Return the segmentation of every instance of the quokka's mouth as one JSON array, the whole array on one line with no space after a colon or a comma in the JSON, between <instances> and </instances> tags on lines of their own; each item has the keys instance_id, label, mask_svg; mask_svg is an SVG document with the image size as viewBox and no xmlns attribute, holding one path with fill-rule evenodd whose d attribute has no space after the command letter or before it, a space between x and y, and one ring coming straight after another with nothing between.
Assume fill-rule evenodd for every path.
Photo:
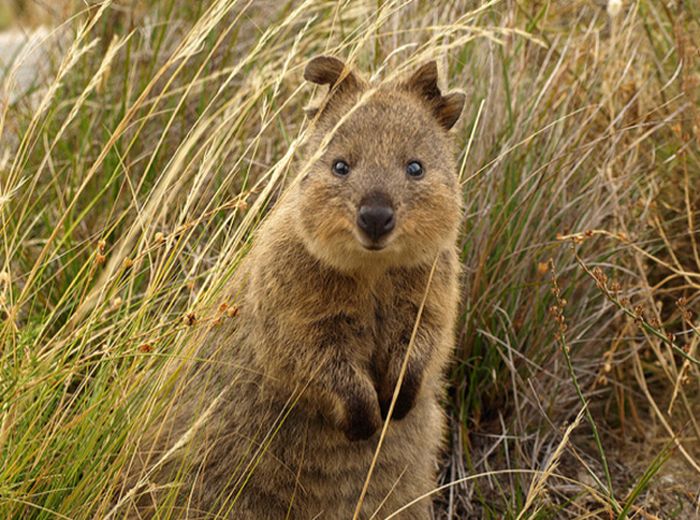
<instances>
[{"instance_id":1,"label":"quokka's mouth","mask_svg":"<svg viewBox=\"0 0 700 520\"><path fill-rule=\"evenodd\" d=\"M355 238L363 250L369 252L379 252L387 249L392 242L393 244L393 237L391 236L383 237L378 240L373 240L369 237L368 237L363 233L356 233Z\"/></svg>"},{"instance_id":2,"label":"quokka's mouth","mask_svg":"<svg viewBox=\"0 0 700 520\"><path fill-rule=\"evenodd\" d=\"M370 252L379 252L387 249L394 240L386 239L377 241L369 240L365 237L362 237L357 239L363 250Z\"/></svg>"}]
</instances>

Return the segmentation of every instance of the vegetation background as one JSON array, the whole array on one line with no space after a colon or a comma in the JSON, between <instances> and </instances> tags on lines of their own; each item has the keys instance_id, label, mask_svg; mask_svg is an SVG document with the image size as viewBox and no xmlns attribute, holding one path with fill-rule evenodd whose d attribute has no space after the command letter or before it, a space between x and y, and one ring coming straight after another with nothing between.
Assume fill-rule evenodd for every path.
<instances>
[{"instance_id":1,"label":"vegetation background","mask_svg":"<svg viewBox=\"0 0 700 520\"><path fill-rule=\"evenodd\" d=\"M49 68L18 96L11 67L3 69L0 108L0 514L3 518L119 518L111 498L130 494L118 476L130 465L142 431L167 407L168 366L179 362L184 345L222 319L235 319L235 302L221 301L221 290L247 249L262 218L296 170L296 153L307 126L302 110L314 90L301 77L306 60L320 52L340 56L375 78L408 71L427 59L438 59L447 86L467 91L469 102L455 134L466 210L461 241L464 276L463 304L446 408L452 425L435 495L438 518L697 518L700 514L700 234L700 4L681 0L442 0L300 0L2 1L0 28L49 28L40 52ZM162 518L178 516L164 508Z\"/></svg>"}]
</instances>

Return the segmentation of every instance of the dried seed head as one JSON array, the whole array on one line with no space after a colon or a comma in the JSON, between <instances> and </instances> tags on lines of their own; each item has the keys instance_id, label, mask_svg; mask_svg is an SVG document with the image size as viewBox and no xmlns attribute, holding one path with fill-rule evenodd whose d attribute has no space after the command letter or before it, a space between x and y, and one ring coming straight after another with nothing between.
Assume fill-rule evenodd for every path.
<instances>
[{"instance_id":1,"label":"dried seed head","mask_svg":"<svg viewBox=\"0 0 700 520\"><path fill-rule=\"evenodd\" d=\"M613 352L611 351L606 351L603 355L604 363L603 367L603 371L604 373L608 373L612 371Z\"/></svg>"},{"instance_id":2,"label":"dried seed head","mask_svg":"<svg viewBox=\"0 0 700 520\"><path fill-rule=\"evenodd\" d=\"M599 267L595 267L592 271L592 273L596 281L596 285L601 289L607 289L607 285L608 279L607 275Z\"/></svg>"},{"instance_id":3,"label":"dried seed head","mask_svg":"<svg viewBox=\"0 0 700 520\"><path fill-rule=\"evenodd\" d=\"M153 347L151 344L147 343L142 343L144 344L139 345L138 350L141 352L145 353L149 353L153 351Z\"/></svg>"},{"instance_id":4,"label":"dried seed head","mask_svg":"<svg viewBox=\"0 0 700 520\"><path fill-rule=\"evenodd\" d=\"M106 259L105 254L104 256L106 245L106 241L103 239L99 239L97 246L97 250L95 258L95 262L98 266L104 263Z\"/></svg>"},{"instance_id":5,"label":"dried seed head","mask_svg":"<svg viewBox=\"0 0 700 520\"><path fill-rule=\"evenodd\" d=\"M676 302L678 307L685 322L692 325L693 314L691 310L687 308L687 300L685 297L681 297Z\"/></svg>"},{"instance_id":6,"label":"dried seed head","mask_svg":"<svg viewBox=\"0 0 700 520\"><path fill-rule=\"evenodd\" d=\"M197 318L196 314L192 311L190 311L183 316L183 322L188 326L192 326L196 323L197 319Z\"/></svg>"}]
</instances>

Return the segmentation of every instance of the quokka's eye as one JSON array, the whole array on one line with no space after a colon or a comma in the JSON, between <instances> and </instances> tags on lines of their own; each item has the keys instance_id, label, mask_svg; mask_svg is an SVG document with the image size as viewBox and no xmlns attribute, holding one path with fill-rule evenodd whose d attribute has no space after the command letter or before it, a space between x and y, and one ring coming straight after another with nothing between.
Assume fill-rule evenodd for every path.
<instances>
[{"instance_id":1,"label":"quokka's eye","mask_svg":"<svg viewBox=\"0 0 700 520\"><path fill-rule=\"evenodd\" d=\"M422 178L424 174L423 166L420 162L416 161L412 161L407 164L406 168L406 172L409 177L416 179Z\"/></svg>"},{"instance_id":2,"label":"quokka's eye","mask_svg":"<svg viewBox=\"0 0 700 520\"><path fill-rule=\"evenodd\" d=\"M336 160L333 164L332 168L332 172L339 177L343 177L347 176L350 172L350 167L345 161L341 160Z\"/></svg>"}]
</instances>

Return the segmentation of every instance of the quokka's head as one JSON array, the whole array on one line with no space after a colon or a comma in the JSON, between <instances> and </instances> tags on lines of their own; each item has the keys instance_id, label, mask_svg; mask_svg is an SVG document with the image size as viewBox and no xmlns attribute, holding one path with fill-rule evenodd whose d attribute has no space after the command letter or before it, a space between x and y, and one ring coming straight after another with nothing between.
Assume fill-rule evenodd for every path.
<instances>
[{"instance_id":1,"label":"quokka's head","mask_svg":"<svg viewBox=\"0 0 700 520\"><path fill-rule=\"evenodd\" d=\"M296 202L299 213L298 223L307 246L315 256L342 271L374 266L407 266L430 262L440 250L454 243L461 214L461 200L454 149L448 132L460 117L466 97L460 92L442 94L437 84L437 67L435 62L426 63L406 78L371 86L341 61L332 57L323 56L311 59L304 72L305 80L331 88L320 106L306 111L313 119L307 157Z\"/></svg>"}]
</instances>

